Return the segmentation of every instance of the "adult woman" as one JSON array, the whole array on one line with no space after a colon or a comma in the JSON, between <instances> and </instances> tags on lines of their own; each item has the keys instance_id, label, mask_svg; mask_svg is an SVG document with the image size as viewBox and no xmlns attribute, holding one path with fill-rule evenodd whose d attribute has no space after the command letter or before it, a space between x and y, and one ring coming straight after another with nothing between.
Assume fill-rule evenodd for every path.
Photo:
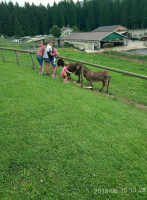
<instances>
[{"instance_id":1,"label":"adult woman","mask_svg":"<svg viewBox=\"0 0 147 200\"><path fill-rule=\"evenodd\" d=\"M44 71L43 64L43 57L46 46L47 45L42 45L38 47L37 52L37 59L39 63L39 72L41 75Z\"/></svg>"}]
</instances>

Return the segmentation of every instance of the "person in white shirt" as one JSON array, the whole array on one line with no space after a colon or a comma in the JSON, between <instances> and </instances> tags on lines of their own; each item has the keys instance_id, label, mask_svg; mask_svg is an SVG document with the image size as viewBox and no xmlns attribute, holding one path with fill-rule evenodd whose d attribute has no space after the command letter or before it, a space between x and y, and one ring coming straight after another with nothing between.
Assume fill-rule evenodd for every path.
<instances>
[{"instance_id":1,"label":"person in white shirt","mask_svg":"<svg viewBox=\"0 0 147 200\"><path fill-rule=\"evenodd\" d=\"M44 60L46 67L46 73L47 75L51 74L49 72L50 62L52 66L52 77L55 78L56 78L56 74L57 68L58 67L56 61L56 57L55 59L56 54L53 53L52 46L54 42L54 41L55 40L51 39L45 50L44 56Z\"/></svg>"}]
</instances>

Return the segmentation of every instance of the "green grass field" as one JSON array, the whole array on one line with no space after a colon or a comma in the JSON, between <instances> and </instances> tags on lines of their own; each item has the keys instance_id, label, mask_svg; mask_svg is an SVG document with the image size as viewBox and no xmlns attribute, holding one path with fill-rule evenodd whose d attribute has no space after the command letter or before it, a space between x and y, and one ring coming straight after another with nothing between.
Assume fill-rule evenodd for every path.
<instances>
[{"instance_id":1,"label":"green grass field","mask_svg":"<svg viewBox=\"0 0 147 200\"><path fill-rule=\"evenodd\" d=\"M125 58L135 59L136 60L140 61L147 62L147 56L140 55L130 54L124 52L110 51L104 51L104 54L111 55L121 56Z\"/></svg>"},{"instance_id":2,"label":"green grass field","mask_svg":"<svg viewBox=\"0 0 147 200\"><path fill-rule=\"evenodd\" d=\"M16 64L0 63L1 72L0 75L1 114L0 127L0 143L1 147L0 160L0 199L5 200L45 200L65 200L145 200L147 195L147 174L146 147L147 119L146 110L137 108L132 102L128 103L116 98L112 98L106 95L79 87L71 82L64 84L61 78L56 79L38 74L38 69L32 70L31 61L28 56L28 63L31 66L17 66ZM120 97L128 98L134 101L141 103L146 104L146 80L139 79L111 72L112 78L110 86L110 93ZM80 52L73 52L59 49L60 54L64 56L81 60L102 64L107 66L119 68L137 73L141 72L145 74L146 66L121 60L114 58L107 58L99 55L87 54ZM58 75L60 74L61 68L58 68ZM101 86L96 84L95 87L98 88ZM73 74L73 79L78 79ZM86 80L83 84L89 84ZM129 87L133 88L130 93Z\"/></svg>"},{"instance_id":3,"label":"green grass field","mask_svg":"<svg viewBox=\"0 0 147 200\"><path fill-rule=\"evenodd\" d=\"M136 102L140 104L147 105L147 94L146 96L147 81L145 80L130 76L110 71L111 77L110 87L109 94L116 97L116 98L120 98L132 102ZM107 56L98 54L90 54L83 52L77 51L73 51L73 49L71 48L59 48L58 52L59 52L60 55L68 58L72 58L81 61L85 61L91 63L103 65L109 67L127 71L140 74L145 75L147 76L147 64L142 64L121 59ZM32 66L32 62L31 58L29 54L19 53L18 54L20 64L30 69ZM16 52L4 51L5 61L11 63L13 63L17 65L17 61L15 53ZM94 83L94 88L96 91L101 88L102 83ZM36 59L36 55L34 54L33 56L34 58L36 69L38 69L38 64ZM86 65L88 66L85 66L92 70L103 70ZM84 85L89 86L90 86L90 83L84 79ZM73 80L77 80L77 76L72 75ZM2 57L0 54L0 62L2 61ZM59 74L61 70L61 66L58 71ZM105 88L104 91L106 91Z\"/></svg>"}]
</instances>

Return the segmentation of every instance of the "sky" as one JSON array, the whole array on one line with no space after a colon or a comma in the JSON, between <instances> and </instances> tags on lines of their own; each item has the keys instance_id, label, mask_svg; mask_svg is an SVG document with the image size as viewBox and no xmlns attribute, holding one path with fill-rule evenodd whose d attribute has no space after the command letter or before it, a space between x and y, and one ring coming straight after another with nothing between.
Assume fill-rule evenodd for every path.
<instances>
[{"instance_id":1,"label":"sky","mask_svg":"<svg viewBox=\"0 0 147 200\"><path fill-rule=\"evenodd\" d=\"M47 6L47 5L49 2L50 6L53 6L53 3L56 2L57 4L63 0L12 0L11 1L14 5L16 2L20 5L18 6L24 6L25 1L26 2L29 2L30 4L34 3L35 5L39 5L40 3L45 6ZM7 4L10 0L0 0L0 2L4 1L2 2L7 2ZM72 0L76 3L78 0Z\"/></svg>"}]
</instances>

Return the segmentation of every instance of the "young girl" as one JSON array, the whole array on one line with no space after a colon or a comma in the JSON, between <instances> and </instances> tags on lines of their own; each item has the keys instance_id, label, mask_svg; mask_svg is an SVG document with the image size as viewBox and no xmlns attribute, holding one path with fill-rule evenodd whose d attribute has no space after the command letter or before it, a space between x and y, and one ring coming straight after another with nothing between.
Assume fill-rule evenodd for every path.
<instances>
[{"instance_id":1,"label":"young girl","mask_svg":"<svg viewBox=\"0 0 147 200\"><path fill-rule=\"evenodd\" d=\"M61 72L61 77L64 78L64 83L68 83L67 80L68 78L66 72L71 73L73 72L68 71L69 64L67 63L65 63L63 68Z\"/></svg>"}]
</instances>

